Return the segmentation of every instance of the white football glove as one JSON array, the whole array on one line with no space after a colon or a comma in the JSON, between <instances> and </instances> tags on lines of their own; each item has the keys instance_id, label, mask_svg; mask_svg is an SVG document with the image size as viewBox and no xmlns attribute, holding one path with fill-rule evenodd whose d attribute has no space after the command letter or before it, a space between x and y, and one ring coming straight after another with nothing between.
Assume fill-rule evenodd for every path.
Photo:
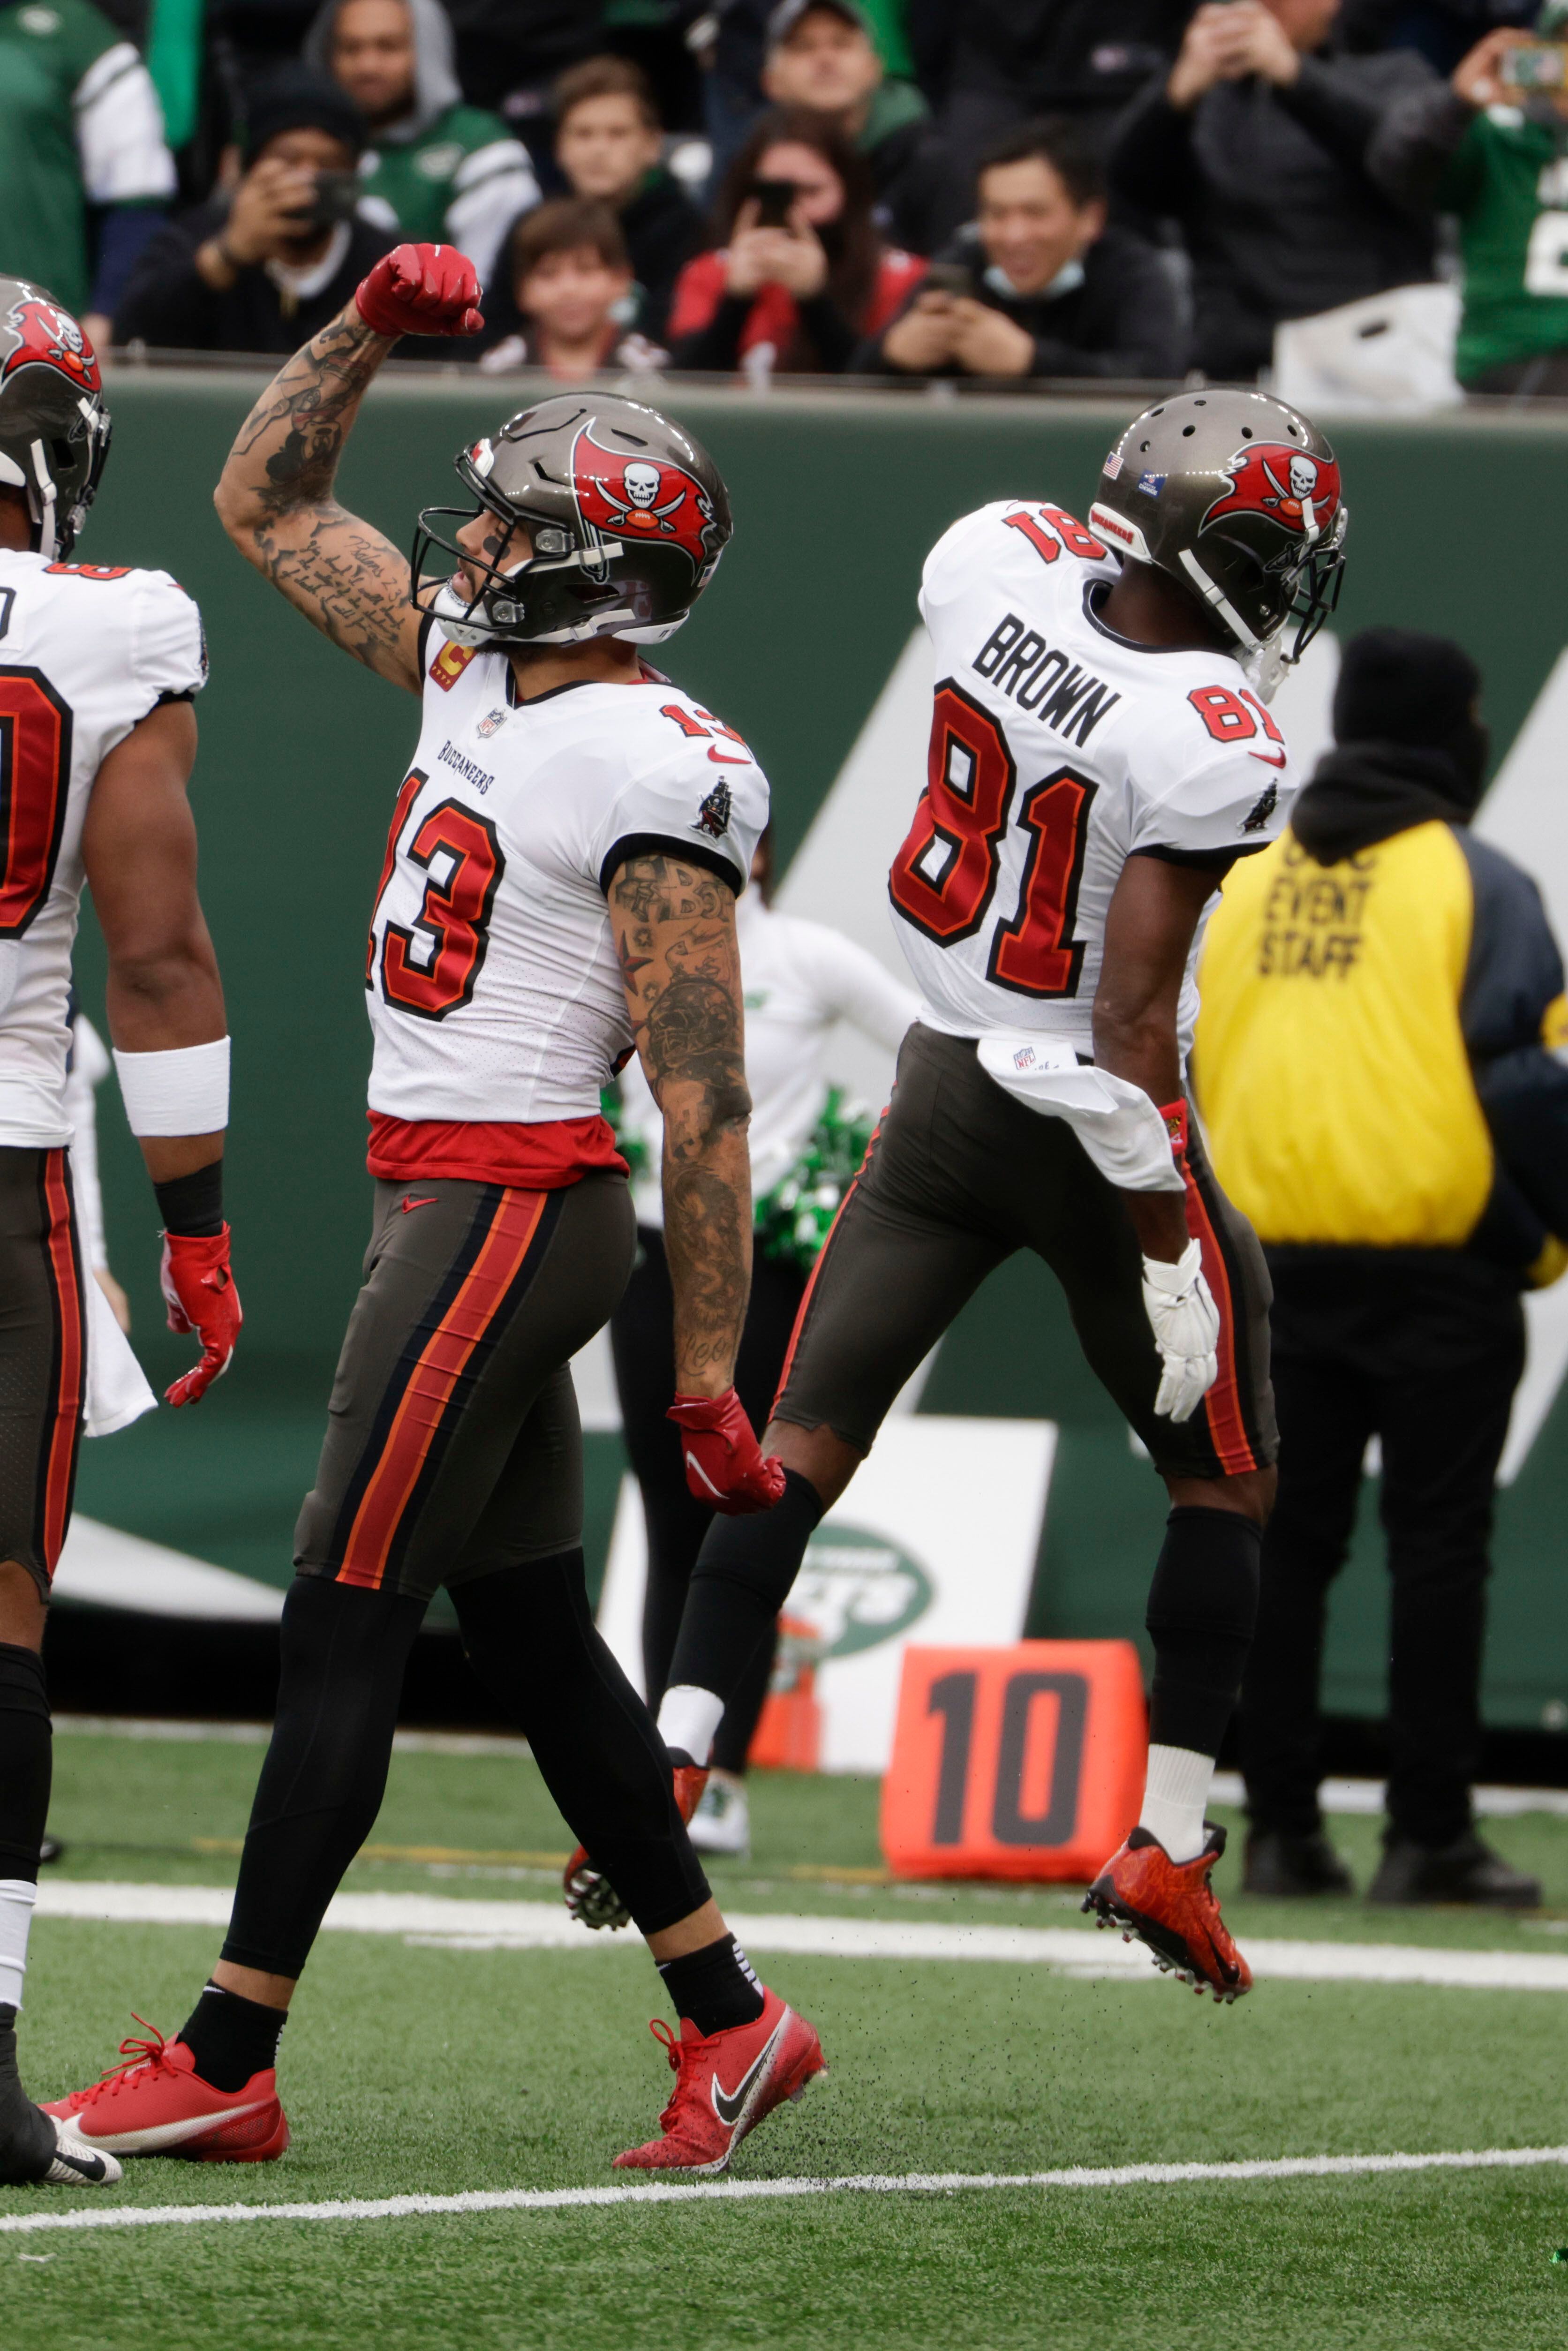
<instances>
[{"instance_id":1,"label":"white football glove","mask_svg":"<svg viewBox=\"0 0 1568 2351\"><path fill-rule=\"evenodd\" d=\"M1201 1270L1201 1249L1194 1238L1175 1264L1143 1258L1143 1299L1164 1368L1154 1410L1179 1424L1187 1420L1218 1377L1218 1311Z\"/></svg>"}]
</instances>

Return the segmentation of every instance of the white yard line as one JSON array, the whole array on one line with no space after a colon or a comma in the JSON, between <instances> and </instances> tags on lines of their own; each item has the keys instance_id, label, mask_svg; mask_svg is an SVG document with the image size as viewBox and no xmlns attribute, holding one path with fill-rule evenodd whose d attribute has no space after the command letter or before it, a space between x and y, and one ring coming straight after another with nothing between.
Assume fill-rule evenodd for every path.
<instances>
[{"instance_id":1,"label":"white yard line","mask_svg":"<svg viewBox=\"0 0 1568 2351\"><path fill-rule=\"evenodd\" d=\"M849 1959L993 1962L1047 1966L1146 1981L1152 1966L1145 1949L1089 1929L969 1925L781 1914L727 1913L727 1923L744 1946L756 1952ZM1248 1938L1246 1953L1260 1980L1428 1985L1452 1988L1568 1992L1568 1956L1553 1953ZM589 1934L556 1903L470 1900L408 1893L340 1893L325 1917L327 1929L397 1936L423 1946L463 1951L551 1949L587 1953L643 1949L635 1935ZM37 1913L40 1917L220 1927L227 1925L233 1896L222 1887L61 1880L47 1876L40 1884Z\"/></svg>"},{"instance_id":2,"label":"white yard line","mask_svg":"<svg viewBox=\"0 0 1568 2351\"><path fill-rule=\"evenodd\" d=\"M720 2201L758 2201L847 2194L948 2194L975 2190L1117 2189L1201 2183L1240 2185L1256 2181L1347 2178L1443 2170L1512 2169L1568 2165L1568 2147L1360 2156L1317 2156L1207 2163L1150 2163L1096 2168L1076 2168L1021 2174L862 2175L841 2178L613 2186L549 2190L517 2189L310 2202L135 2207L103 2205L59 2212L0 2215L0 2233L33 2233L275 2220L306 2222L380 2220Z\"/></svg>"}]
</instances>

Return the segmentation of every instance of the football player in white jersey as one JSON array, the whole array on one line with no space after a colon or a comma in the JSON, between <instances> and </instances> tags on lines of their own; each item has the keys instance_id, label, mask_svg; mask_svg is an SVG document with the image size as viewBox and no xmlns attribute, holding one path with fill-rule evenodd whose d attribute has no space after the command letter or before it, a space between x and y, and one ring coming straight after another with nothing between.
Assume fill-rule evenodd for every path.
<instances>
[{"instance_id":1,"label":"football player in white jersey","mask_svg":"<svg viewBox=\"0 0 1568 2351\"><path fill-rule=\"evenodd\" d=\"M94 352L77 322L38 287L0 277L0 2183L102 2184L120 2177L118 2162L24 2096L15 2043L50 1783L50 1726L41 1647L52 1577L69 1523L79 1438L122 1426L153 1402L83 1257L73 1200L68 1085L72 950L84 881L90 886L109 955L108 1017L126 1106L154 1185L165 1230L162 1278L172 1327L199 1334L204 1357L168 1391L172 1404L193 1402L226 1366L240 1323L220 1186L230 1054L218 971L196 893L195 833L185 790L197 741L192 702L206 671L200 613L167 574L69 560L108 455L110 423Z\"/></svg>"},{"instance_id":2,"label":"football player in white jersey","mask_svg":"<svg viewBox=\"0 0 1568 2351\"><path fill-rule=\"evenodd\" d=\"M722 1709L786 1597L814 1526L845 1489L897 1392L986 1275L1019 1248L1037 1251L1059 1278L1087 1357L1149 1452L1172 1503L1146 1615L1155 1656L1147 1788L1139 1824L1094 1883L1086 1907L1143 1938L1162 1965L1228 2001L1250 1984L1208 1884L1224 1836L1203 1819L1215 1756L1238 1694L1256 1611L1261 1529L1272 1494L1277 1444L1268 1373L1267 1280L1256 1238L1218 1188L1186 1107L1185 1069L1196 1008L1193 972L1205 912L1231 862L1267 844L1285 824L1295 778L1261 686L1303 648L1337 596L1345 520L1333 453L1306 419L1260 393L1214 390L1167 401L1133 422L1110 453L1088 528L1051 504L1002 501L955 523L926 560L920 602L937 659L927 784L889 879L893 906L924 1007L903 1047L894 1100L813 1274L764 1443L786 1466L785 1497L765 1520L714 1524L695 1572L658 1724L677 1767L704 1765Z\"/></svg>"},{"instance_id":3,"label":"football player in white jersey","mask_svg":"<svg viewBox=\"0 0 1568 2351\"><path fill-rule=\"evenodd\" d=\"M299 1519L275 1729L256 1799L224 1955L178 2039L128 2045L129 2066L61 2105L85 2139L113 2151L262 2161L288 2145L274 2067L287 2009L328 1904L380 1807L405 1660L434 1589L448 1588L475 1669L527 1734L550 1792L643 1932L681 2026L656 2026L678 2079L657 2138L615 2158L629 2168L723 2171L738 2139L823 2066L815 2030L756 1979L712 1901L655 1728L595 1630L583 1583L581 1447L569 1361L607 1319L630 1272L635 1229L625 1170L599 1105L612 1068L636 1050L664 1109L665 1227L675 1295L676 1421L692 1481L721 1510L767 1509L783 1479L762 1457L732 1384L750 1270L750 1204L736 904L768 815L768 786L738 735L646 665L642 648L672 635L710 580L731 528L725 485L701 446L653 410L600 395L549 398L458 455L472 507L423 514L413 567L332 497L336 465L365 391L402 332L461 333L479 325L473 265L446 247L402 246L378 265L346 309L285 367L240 431L216 496L235 543L311 622L422 705L421 735L394 804L364 972L375 1045L369 1099L377 1205L362 1287L344 1341L318 1476ZM581 1858L570 1898L591 1908L596 1878ZM449 575L423 576L431 549L447 549Z\"/></svg>"}]
</instances>

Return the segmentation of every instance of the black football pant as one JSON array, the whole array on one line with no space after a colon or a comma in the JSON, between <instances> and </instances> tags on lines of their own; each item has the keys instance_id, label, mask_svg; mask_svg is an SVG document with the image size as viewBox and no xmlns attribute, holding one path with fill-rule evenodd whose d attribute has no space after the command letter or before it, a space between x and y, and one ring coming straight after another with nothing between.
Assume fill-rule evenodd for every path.
<instances>
[{"instance_id":1,"label":"black football pant","mask_svg":"<svg viewBox=\"0 0 1568 2351\"><path fill-rule=\"evenodd\" d=\"M1281 1442L1278 1497L1263 1541L1260 1614L1241 1694L1241 1760L1254 1830L1304 1836L1321 1828L1319 1682L1329 1589L1346 1559L1367 1440L1376 1433L1383 1451L1381 1509L1392 1585L1388 1697L1389 1817L1393 1830L1433 1848L1465 1833L1480 1738L1479 1685L1495 1477L1524 1359L1524 1320L1517 1286L1499 1269L1457 1252L1323 1249L1269 1250L1274 1289L1272 1366Z\"/></svg>"},{"instance_id":2,"label":"black football pant","mask_svg":"<svg viewBox=\"0 0 1568 2351\"><path fill-rule=\"evenodd\" d=\"M665 1416L674 1394L674 1298L662 1232L640 1227L637 1261L610 1326L624 1441L643 1507L647 1544L647 1579L643 1627L643 1652L648 1707L655 1715L665 1687L693 1570L714 1514L687 1487L677 1434ZM758 1256L754 1260L750 1299L736 1369L736 1389L758 1437L768 1418L806 1280L799 1267ZM768 1641L756 1652L727 1708L715 1741L712 1761L721 1770L741 1773L771 1677L776 1641Z\"/></svg>"}]
</instances>

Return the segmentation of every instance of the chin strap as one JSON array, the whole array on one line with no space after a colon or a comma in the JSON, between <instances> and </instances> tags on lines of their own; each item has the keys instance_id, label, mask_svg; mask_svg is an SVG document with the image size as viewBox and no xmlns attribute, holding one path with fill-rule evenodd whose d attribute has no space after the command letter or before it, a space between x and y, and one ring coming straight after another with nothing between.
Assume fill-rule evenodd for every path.
<instances>
[{"instance_id":1,"label":"chin strap","mask_svg":"<svg viewBox=\"0 0 1568 2351\"><path fill-rule=\"evenodd\" d=\"M47 561L55 559L57 547L57 487L48 469L42 440L35 440L30 445L37 487L29 490L29 504L33 511L33 519L39 535L38 550Z\"/></svg>"}]
</instances>

